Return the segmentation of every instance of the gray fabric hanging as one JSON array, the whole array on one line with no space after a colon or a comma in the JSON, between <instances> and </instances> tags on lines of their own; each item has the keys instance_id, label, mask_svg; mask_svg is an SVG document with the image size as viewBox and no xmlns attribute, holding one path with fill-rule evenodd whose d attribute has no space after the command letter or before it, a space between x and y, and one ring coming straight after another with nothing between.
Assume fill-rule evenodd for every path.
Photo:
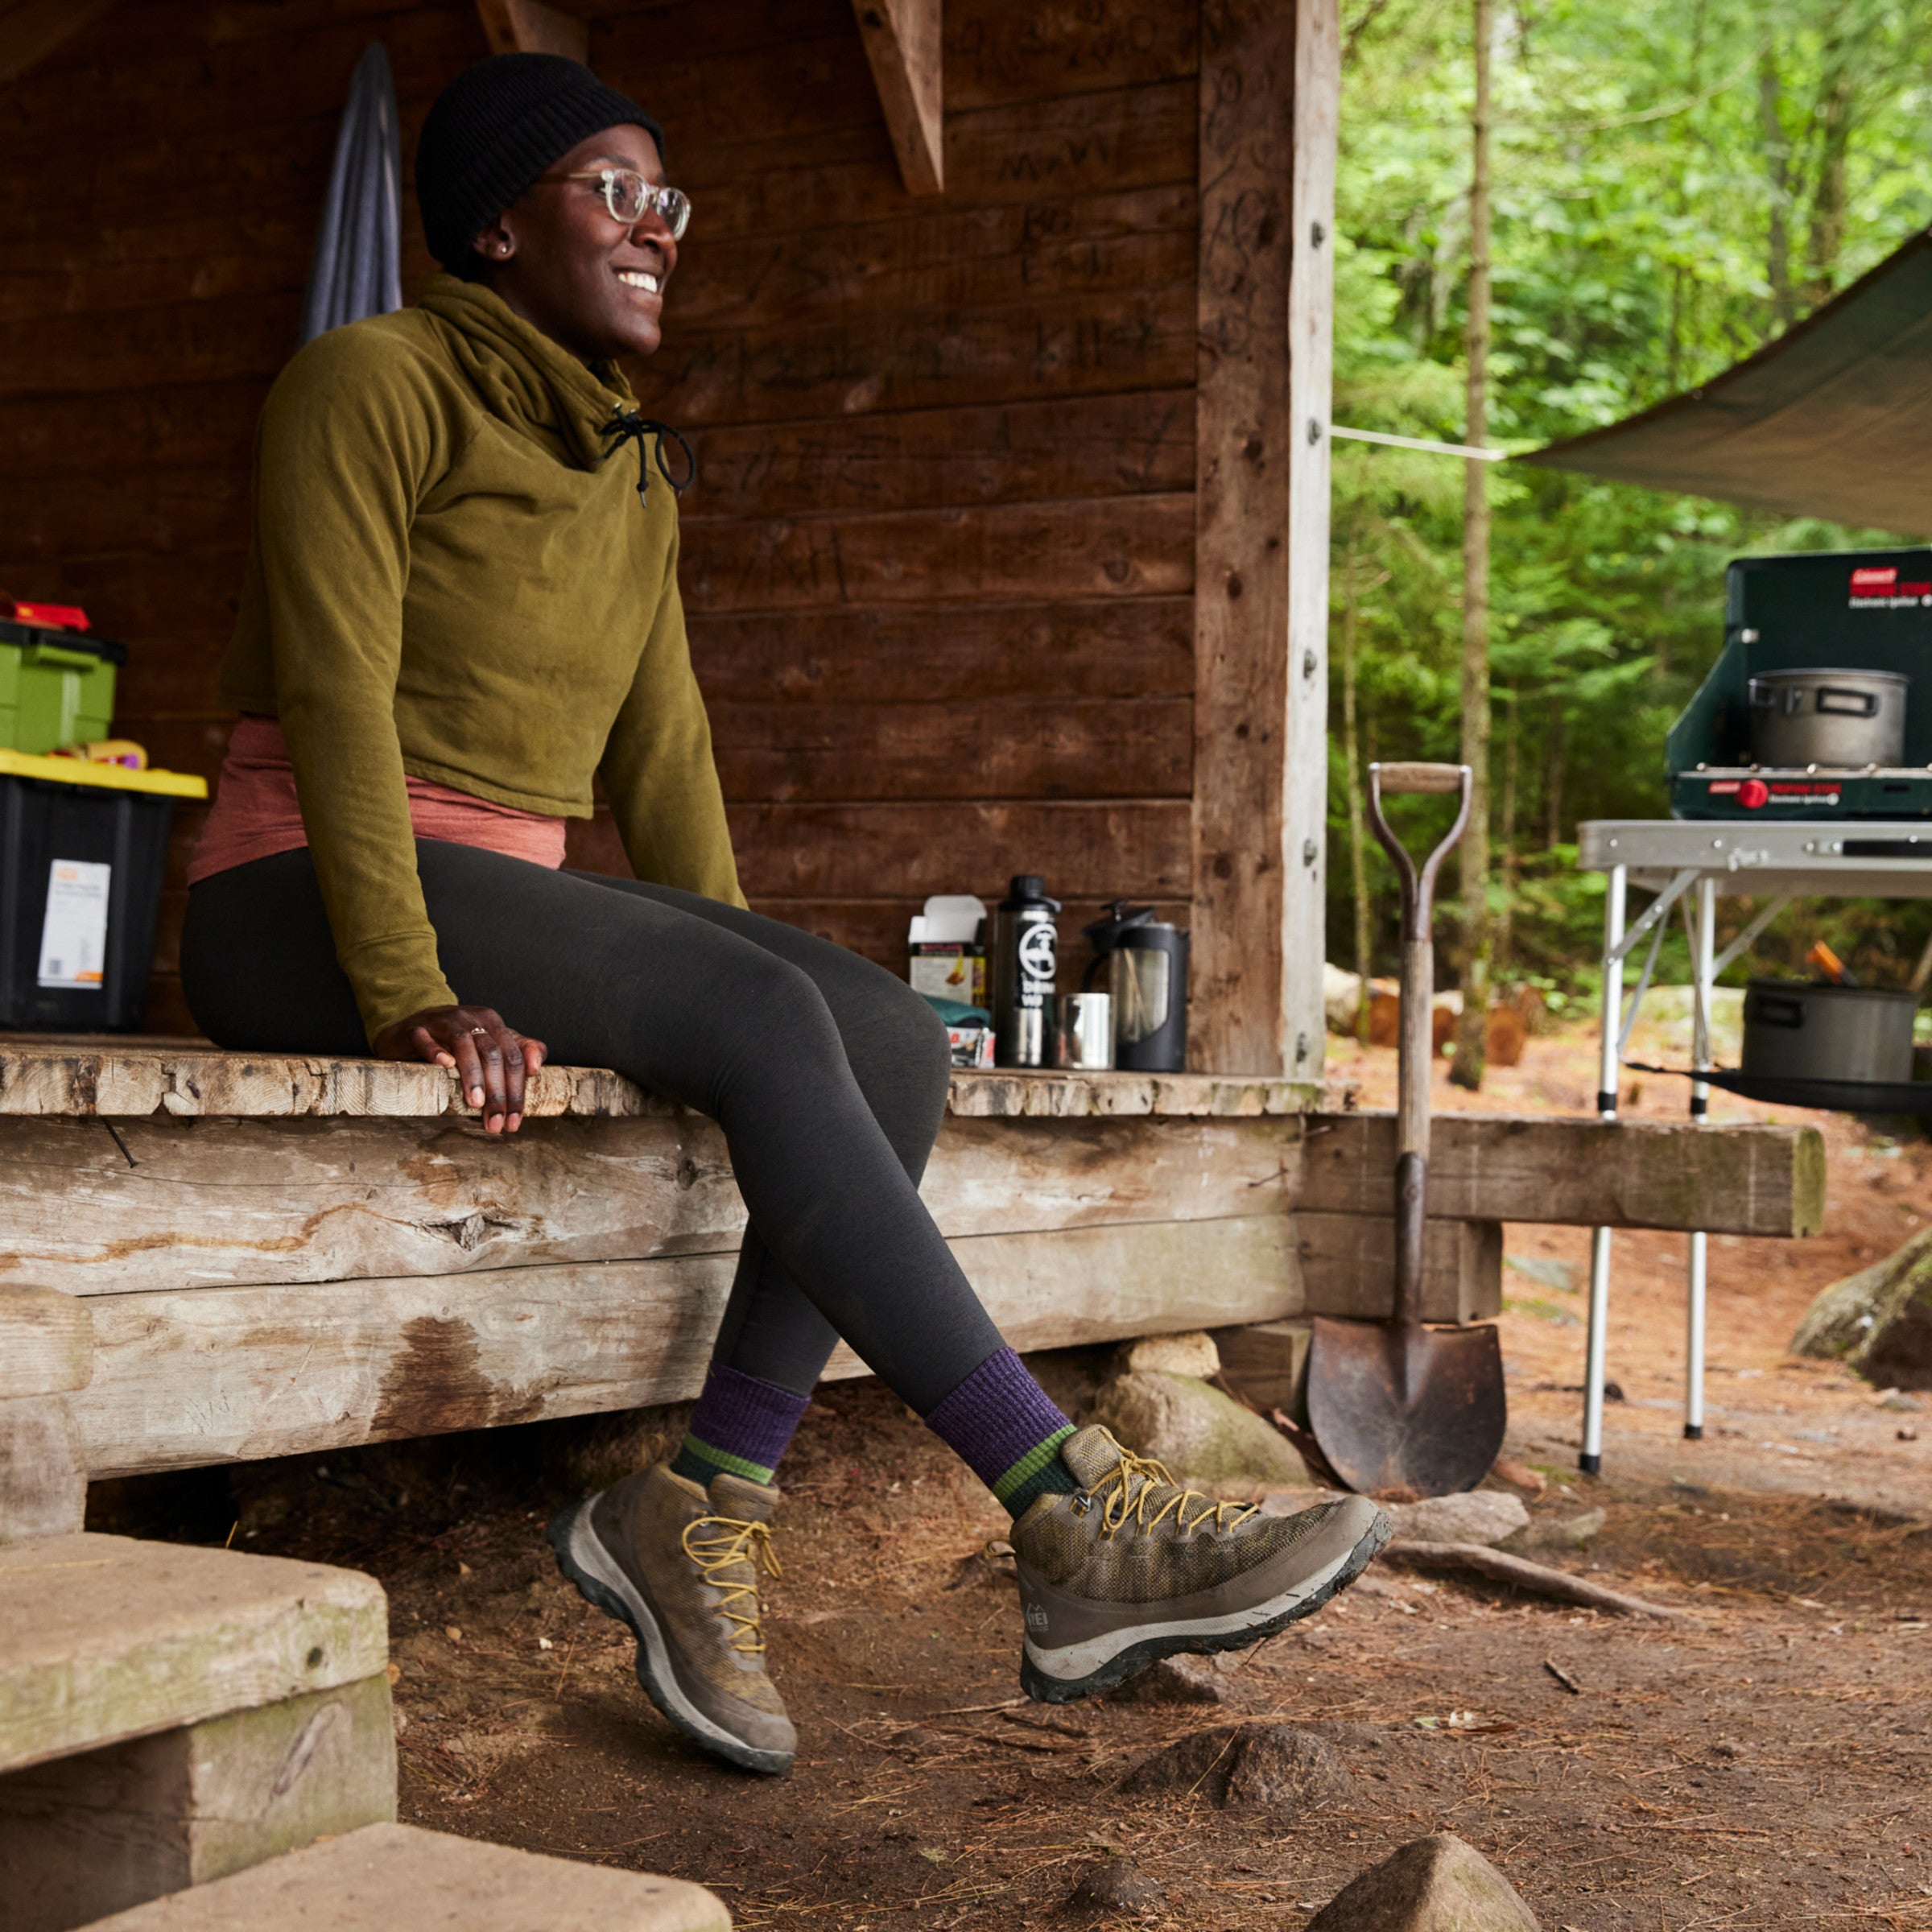
<instances>
[{"instance_id":1,"label":"gray fabric hanging","mask_svg":"<svg viewBox=\"0 0 1932 1932\"><path fill-rule=\"evenodd\" d=\"M350 322L400 308L400 152L397 110L390 65L382 44L371 43L354 71L338 136L303 308L300 339L305 343L324 332Z\"/></svg>"}]
</instances>

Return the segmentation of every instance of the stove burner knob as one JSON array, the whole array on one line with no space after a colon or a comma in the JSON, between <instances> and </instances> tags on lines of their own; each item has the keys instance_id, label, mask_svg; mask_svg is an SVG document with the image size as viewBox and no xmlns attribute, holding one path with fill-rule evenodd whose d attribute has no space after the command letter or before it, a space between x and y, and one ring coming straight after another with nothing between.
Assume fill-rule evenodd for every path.
<instances>
[{"instance_id":1,"label":"stove burner knob","mask_svg":"<svg viewBox=\"0 0 1932 1932\"><path fill-rule=\"evenodd\" d=\"M1744 808L1756 810L1768 803L1770 795L1769 786L1761 779L1754 778L1745 781L1740 786L1737 795L1739 804Z\"/></svg>"}]
</instances>

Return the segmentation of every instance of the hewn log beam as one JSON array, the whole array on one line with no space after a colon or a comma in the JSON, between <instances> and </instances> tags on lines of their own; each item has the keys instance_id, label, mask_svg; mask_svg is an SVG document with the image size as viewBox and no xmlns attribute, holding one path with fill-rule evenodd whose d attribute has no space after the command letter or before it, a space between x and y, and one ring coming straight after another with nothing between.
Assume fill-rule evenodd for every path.
<instances>
[{"instance_id":1,"label":"hewn log beam","mask_svg":"<svg viewBox=\"0 0 1932 1932\"><path fill-rule=\"evenodd\" d=\"M477 12L492 53L541 52L559 55L581 62L587 61L588 38L587 24L539 0L477 0Z\"/></svg>"},{"instance_id":2,"label":"hewn log beam","mask_svg":"<svg viewBox=\"0 0 1932 1932\"><path fill-rule=\"evenodd\" d=\"M1193 963L1191 1063L1214 1071L1317 1075L1323 1063L1323 855L1327 782L1327 601L1332 210L1339 64L1336 0L1203 0L1199 85Z\"/></svg>"},{"instance_id":3,"label":"hewn log beam","mask_svg":"<svg viewBox=\"0 0 1932 1932\"><path fill-rule=\"evenodd\" d=\"M913 196L934 196L943 192L941 0L854 0L854 9L906 191Z\"/></svg>"},{"instance_id":4,"label":"hewn log beam","mask_svg":"<svg viewBox=\"0 0 1932 1932\"><path fill-rule=\"evenodd\" d=\"M0 82L16 79L116 3L115 0L12 0L12 3L0 6Z\"/></svg>"},{"instance_id":5,"label":"hewn log beam","mask_svg":"<svg viewBox=\"0 0 1932 1932\"><path fill-rule=\"evenodd\" d=\"M1427 1199L1430 1216L1531 1224L1641 1228L1789 1238L1816 1233L1823 1225L1827 1166L1823 1138L1814 1128L1753 1125L1690 1128L1673 1123L1451 1114L1439 1116L1433 1128ZM1315 1123L1305 1144L1297 1210L1381 1216L1389 1214L1397 1137L1391 1113L1327 1117Z\"/></svg>"}]
</instances>

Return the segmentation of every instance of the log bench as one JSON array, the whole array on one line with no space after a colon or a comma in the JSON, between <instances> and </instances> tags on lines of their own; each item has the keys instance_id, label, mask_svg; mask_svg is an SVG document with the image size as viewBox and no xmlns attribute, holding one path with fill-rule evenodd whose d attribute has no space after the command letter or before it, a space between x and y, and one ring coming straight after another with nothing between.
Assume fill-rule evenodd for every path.
<instances>
[{"instance_id":1,"label":"log bench","mask_svg":"<svg viewBox=\"0 0 1932 1932\"><path fill-rule=\"evenodd\" d=\"M448 1071L425 1065L229 1055L193 1042L13 1039L0 1041L0 1283L56 1291L46 1306L70 1311L59 1396L89 1474L102 1477L687 1399L696 1393L745 1223L720 1135L712 1124L604 1070L545 1067L518 1137L485 1137ZM923 1193L1013 1345L1023 1350L1327 1314L1384 1315L1392 1303L1392 1117L1353 1109L1340 1089L1265 1077L960 1073ZM1520 1220L1793 1236L1821 1224L1825 1157L1815 1129L1453 1115L1436 1121L1424 1312L1435 1321L1482 1319L1501 1307L1501 1224ZM865 1373L842 1349L828 1374Z\"/></svg>"}]
</instances>

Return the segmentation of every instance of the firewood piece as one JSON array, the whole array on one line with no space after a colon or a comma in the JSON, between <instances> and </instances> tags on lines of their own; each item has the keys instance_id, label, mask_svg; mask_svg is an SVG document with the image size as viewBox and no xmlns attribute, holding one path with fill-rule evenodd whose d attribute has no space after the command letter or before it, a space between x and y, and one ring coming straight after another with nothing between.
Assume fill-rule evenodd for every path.
<instances>
[{"instance_id":1,"label":"firewood piece","mask_svg":"<svg viewBox=\"0 0 1932 1932\"><path fill-rule=\"evenodd\" d=\"M1466 1571L1554 1600L1618 1613L1695 1624L1700 1620L1685 1612L1657 1604L1598 1585L1564 1572L1477 1544L1392 1542L1383 1552L1385 1558L1418 1567Z\"/></svg>"}]
</instances>

